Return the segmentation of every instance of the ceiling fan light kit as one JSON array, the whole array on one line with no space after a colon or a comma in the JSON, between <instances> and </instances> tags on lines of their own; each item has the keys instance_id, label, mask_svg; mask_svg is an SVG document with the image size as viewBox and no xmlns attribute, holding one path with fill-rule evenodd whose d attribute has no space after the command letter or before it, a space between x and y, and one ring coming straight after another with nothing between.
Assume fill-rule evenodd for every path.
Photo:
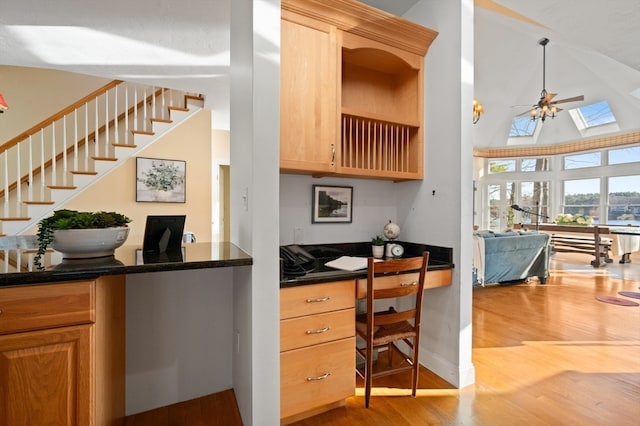
<instances>
[{"instance_id":1,"label":"ceiling fan light kit","mask_svg":"<svg viewBox=\"0 0 640 426\"><path fill-rule=\"evenodd\" d=\"M547 117L554 118L561 109L560 109L555 105L559 103L580 101L584 100L584 96L582 95L570 98L553 101L551 100L558 94L552 93L548 93L546 90L546 46L549 42L548 38L544 37L537 42L543 47L543 56L542 89L539 101L533 105L533 109L529 113L533 121L539 119L544 122Z\"/></svg>"}]
</instances>

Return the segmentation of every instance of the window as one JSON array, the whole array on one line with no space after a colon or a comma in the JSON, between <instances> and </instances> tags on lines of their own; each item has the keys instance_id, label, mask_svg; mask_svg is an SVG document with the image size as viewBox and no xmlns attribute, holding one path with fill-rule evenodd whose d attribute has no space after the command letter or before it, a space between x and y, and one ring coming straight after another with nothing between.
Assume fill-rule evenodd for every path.
<instances>
[{"instance_id":1,"label":"window","mask_svg":"<svg viewBox=\"0 0 640 426\"><path fill-rule=\"evenodd\" d=\"M640 162L640 146L636 146L634 147L630 147L618 149L613 149L608 151L608 164L621 164L635 162Z\"/></svg>"},{"instance_id":2,"label":"window","mask_svg":"<svg viewBox=\"0 0 640 426\"><path fill-rule=\"evenodd\" d=\"M520 182L520 190L519 205L524 209L531 212L538 213L544 216L549 216L548 200L549 196L549 181L543 182ZM522 220L523 223L536 223L536 216L521 212ZM545 220L540 219L539 222L544 222Z\"/></svg>"},{"instance_id":3,"label":"window","mask_svg":"<svg viewBox=\"0 0 640 426\"><path fill-rule=\"evenodd\" d=\"M600 189L600 178L593 179L570 180L564 181L564 204L562 212L566 214L578 214L592 217L594 223L599 223Z\"/></svg>"},{"instance_id":4,"label":"window","mask_svg":"<svg viewBox=\"0 0 640 426\"><path fill-rule=\"evenodd\" d=\"M601 152L590 152L588 153L579 154L573 155L569 155L564 157L564 170L601 166Z\"/></svg>"},{"instance_id":5,"label":"window","mask_svg":"<svg viewBox=\"0 0 640 426\"><path fill-rule=\"evenodd\" d=\"M525 172L546 171L550 171L549 163L550 163L548 158L526 158L521 160L521 171Z\"/></svg>"},{"instance_id":6,"label":"window","mask_svg":"<svg viewBox=\"0 0 640 426\"><path fill-rule=\"evenodd\" d=\"M516 159L512 159L508 160L489 160L489 173L493 174L494 173L514 172L516 169Z\"/></svg>"},{"instance_id":7,"label":"window","mask_svg":"<svg viewBox=\"0 0 640 426\"><path fill-rule=\"evenodd\" d=\"M640 225L640 175L608 177L608 194L607 223L613 225Z\"/></svg>"},{"instance_id":8,"label":"window","mask_svg":"<svg viewBox=\"0 0 640 426\"><path fill-rule=\"evenodd\" d=\"M607 101L602 101L596 103L576 108L577 112L578 122L575 123L580 130L617 122L611 110Z\"/></svg>"},{"instance_id":9,"label":"window","mask_svg":"<svg viewBox=\"0 0 640 426\"><path fill-rule=\"evenodd\" d=\"M511 129L510 127L509 137L528 137L533 136L536 128L537 120L532 120L528 113L523 116L518 116L514 118L511 123Z\"/></svg>"}]
</instances>

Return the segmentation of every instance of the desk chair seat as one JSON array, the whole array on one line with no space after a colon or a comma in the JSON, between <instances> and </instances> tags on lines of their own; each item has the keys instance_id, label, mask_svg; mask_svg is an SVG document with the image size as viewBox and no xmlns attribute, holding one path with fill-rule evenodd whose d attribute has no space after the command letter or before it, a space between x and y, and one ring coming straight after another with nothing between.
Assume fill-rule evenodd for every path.
<instances>
[{"instance_id":1,"label":"desk chair seat","mask_svg":"<svg viewBox=\"0 0 640 426\"><path fill-rule=\"evenodd\" d=\"M412 397L416 396L419 362L419 344L424 283L429 256L429 252L424 252L422 256L404 259L399 259L375 262L373 258L368 258L367 297L367 313L356 316L356 334L364 340L365 347L356 349L356 353L364 359L364 368L358 368L357 372L365 380L365 407L369 407L372 383L373 378L402 372L408 370L412 370ZM417 281L401 284L397 287L375 289L376 278L383 274L407 273L412 271L420 273ZM373 372L373 349L387 348L387 368ZM395 299L397 308L391 306L386 310L374 311L375 302L384 299ZM402 356L402 363L396 366L392 364L394 351ZM404 342L409 349L408 354L397 346L396 342Z\"/></svg>"}]
</instances>

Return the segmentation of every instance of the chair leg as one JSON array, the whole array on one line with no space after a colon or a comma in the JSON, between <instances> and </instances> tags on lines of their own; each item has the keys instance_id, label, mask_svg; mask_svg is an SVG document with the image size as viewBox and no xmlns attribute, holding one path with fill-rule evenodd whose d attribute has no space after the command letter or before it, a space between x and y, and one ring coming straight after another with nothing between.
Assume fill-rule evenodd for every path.
<instances>
[{"instance_id":1,"label":"chair leg","mask_svg":"<svg viewBox=\"0 0 640 426\"><path fill-rule=\"evenodd\" d=\"M388 367L390 368L392 365L392 347L393 343L388 343L387 348Z\"/></svg>"},{"instance_id":2,"label":"chair leg","mask_svg":"<svg viewBox=\"0 0 640 426\"><path fill-rule=\"evenodd\" d=\"M412 382L412 397L416 397L419 369L418 355L419 351L418 343L417 339L414 339L413 348L412 347L413 357Z\"/></svg>"},{"instance_id":3,"label":"chair leg","mask_svg":"<svg viewBox=\"0 0 640 426\"><path fill-rule=\"evenodd\" d=\"M369 404L370 400L372 383L373 358L373 348L371 342L367 342L366 352L365 369L365 408L369 408Z\"/></svg>"}]
</instances>

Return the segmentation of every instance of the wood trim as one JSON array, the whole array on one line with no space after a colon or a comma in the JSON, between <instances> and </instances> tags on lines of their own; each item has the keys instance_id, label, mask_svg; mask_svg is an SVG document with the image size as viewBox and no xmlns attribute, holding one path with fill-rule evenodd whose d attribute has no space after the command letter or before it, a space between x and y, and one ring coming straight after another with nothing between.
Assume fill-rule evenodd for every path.
<instances>
[{"instance_id":1,"label":"wood trim","mask_svg":"<svg viewBox=\"0 0 640 426\"><path fill-rule=\"evenodd\" d=\"M600 137L554 145L538 146L509 147L503 148L474 148L474 157L485 158L502 158L525 157L533 157L566 154L586 151L621 146L630 145L640 143L640 131L634 131L610 136Z\"/></svg>"},{"instance_id":2,"label":"wood trim","mask_svg":"<svg viewBox=\"0 0 640 426\"><path fill-rule=\"evenodd\" d=\"M437 36L438 32L370 6L351 0L281 0L282 9L316 20L325 22L343 31L357 35L424 56L427 52L429 47Z\"/></svg>"}]
</instances>

